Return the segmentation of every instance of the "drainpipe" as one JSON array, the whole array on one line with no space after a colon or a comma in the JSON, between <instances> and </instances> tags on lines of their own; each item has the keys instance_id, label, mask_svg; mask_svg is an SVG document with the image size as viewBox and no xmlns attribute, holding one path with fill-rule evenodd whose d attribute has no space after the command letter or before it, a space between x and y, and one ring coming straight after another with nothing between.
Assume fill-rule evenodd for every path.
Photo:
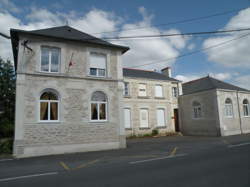
<instances>
[{"instance_id":1,"label":"drainpipe","mask_svg":"<svg viewBox=\"0 0 250 187\"><path fill-rule=\"evenodd\" d=\"M237 99L238 108L239 118L240 126L241 134L243 134L242 127L242 122L240 109L240 105L239 100L238 91L236 91Z\"/></svg>"}]
</instances>

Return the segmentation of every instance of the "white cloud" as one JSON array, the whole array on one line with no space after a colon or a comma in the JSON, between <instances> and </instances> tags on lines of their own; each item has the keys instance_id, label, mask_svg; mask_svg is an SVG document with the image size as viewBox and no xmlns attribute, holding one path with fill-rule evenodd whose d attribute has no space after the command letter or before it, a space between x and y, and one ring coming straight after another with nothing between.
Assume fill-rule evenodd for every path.
<instances>
[{"instance_id":1,"label":"white cloud","mask_svg":"<svg viewBox=\"0 0 250 187\"><path fill-rule=\"evenodd\" d=\"M179 80L185 82L183 83L198 79L202 76L196 75L178 75L174 77L176 78L175 79Z\"/></svg>"},{"instance_id":2,"label":"white cloud","mask_svg":"<svg viewBox=\"0 0 250 187\"><path fill-rule=\"evenodd\" d=\"M18 13L22 10L20 9L16 6L15 6L14 2L13 4L10 0L0 0L0 10L4 11L9 10L11 12Z\"/></svg>"},{"instance_id":3,"label":"white cloud","mask_svg":"<svg viewBox=\"0 0 250 187\"><path fill-rule=\"evenodd\" d=\"M149 63L153 63L150 65L144 66L140 66L137 68L148 69L160 69L167 66L171 66L175 61L175 60L168 61L163 59L167 59L175 57L179 55L179 50L184 48L186 44L186 39L182 37L172 37L168 38L140 39L127 40L121 41L117 43L129 46L130 50L124 56L125 67L132 67ZM119 33L119 36L126 36L147 35L156 35L170 33L179 33L181 32L175 29L165 30L161 30L151 25L151 20L153 16L147 14L144 8L139 8L140 11L143 17L143 20L139 22L131 24L126 24L122 26L123 31ZM144 29L135 30L135 29L139 27ZM157 62L161 59L161 63L155 63Z\"/></svg>"},{"instance_id":4,"label":"white cloud","mask_svg":"<svg viewBox=\"0 0 250 187\"><path fill-rule=\"evenodd\" d=\"M161 30L151 25L151 20L153 19L153 15L149 15L144 7L140 7L138 11L142 16L142 20L135 23L124 23L123 18L117 16L113 13L97 9L93 9L84 14L72 11L67 13L59 12L52 12L47 9L40 9L33 7L28 15L25 16L26 25L21 20L6 12L1 14L4 16L0 16L0 25L6 25L0 28L0 32L9 33L9 28L17 28L27 30L31 30L57 26L65 25L66 21L67 20L71 26L82 31L99 36L104 36L106 32L114 30L122 29L124 30L117 34L120 36L142 35L146 35L170 33L180 33L180 31L175 29ZM179 55L179 51L185 47L186 45L187 38L179 37L174 37L170 38L160 38L123 41L115 42L120 44L130 46L130 51L125 54L123 62L126 67L138 65L161 59L167 59ZM5 39L4 45L0 46L0 56L5 57L12 57L10 45ZM147 66L139 67L146 69L159 69L172 64L176 61L175 60L167 61ZM147 28L136 30L130 30L138 27L145 27ZM0 41L4 40L1 37ZM100 34L94 34L96 33L102 33Z\"/></svg>"},{"instance_id":5,"label":"white cloud","mask_svg":"<svg viewBox=\"0 0 250 187\"><path fill-rule=\"evenodd\" d=\"M206 51L209 60L216 63L221 64L224 66L234 68L232 67L246 68L250 68L250 35L247 35L249 36L240 39L212 49ZM239 12L236 16L232 17L225 27L224 29L230 29L249 28L250 26L250 7ZM227 34L229 35L218 37L212 37L204 41L203 45L205 48L214 45L239 37L246 33L247 31L246 32Z\"/></svg>"},{"instance_id":6,"label":"white cloud","mask_svg":"<svg viewBox=\"0 0 250 187\"><path fill-rule=\"evenodd\" d=\"M235 84L236 82L237 86L245 88L250 90L250 75L242 75L244 76L240 76L235 79Z\"/></svg>"},{"instance_id":7,"label":"white cloud","mask_svg":"<svg viewBox=\"0 0 250 187\"><path fill-rule=\"evenodd\" d=\"M232 75L229 73L212 73L209 75L217 79L224 81L224 80L228 80L232 78Z\"/></svg>"}]
</instances>

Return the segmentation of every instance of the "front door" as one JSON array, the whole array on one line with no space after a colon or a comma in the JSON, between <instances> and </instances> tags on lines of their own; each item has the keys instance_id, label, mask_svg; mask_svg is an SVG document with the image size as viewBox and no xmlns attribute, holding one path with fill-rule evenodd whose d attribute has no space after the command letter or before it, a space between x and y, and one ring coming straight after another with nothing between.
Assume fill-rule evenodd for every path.
<instances>
[{"instance_id":1,"label":"front door","mask_svg":"<svg viewBox=\"0 0 250 187\"><path fill-rule=\"evenodd\" d=\"M174 109L174 119L175 127L175 131L178 132L180 131L179 124L178 110L179 109Z\"/></svg>"}]
</instances>

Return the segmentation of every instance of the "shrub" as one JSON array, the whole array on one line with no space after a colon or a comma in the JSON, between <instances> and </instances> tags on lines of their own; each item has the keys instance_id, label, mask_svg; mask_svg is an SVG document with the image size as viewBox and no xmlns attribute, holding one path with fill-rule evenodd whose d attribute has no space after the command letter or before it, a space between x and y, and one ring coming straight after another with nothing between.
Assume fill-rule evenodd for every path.
<instances>
[{"instance_id":1,"label":"shrub","mask_svg":"<svg viewBox=\"0 0 250 187\"><path fill-rule=\"evenodd\" d=\"M155 136L159 134L159 133L158 129L153 129L152 132L152 136Z\"/></svg>"},{"instance_id":2,"label":"shrub","mask_svg":"<svg viewBox=\"0 0 250 187\"><path fill-rule=\"evenodd\" d=\"M12 138L14 135L14 124L7 120L4 120L0 125L0 138Z\"/></svg>"},{"instance_id":3,"label":"shrub","mask_svg":"<svg viewBox=\"0 0 250 187\"><path fill-rule=\"evenodd\" d=\"M10 154L12 153L13 143L13 139L9 138L10 139L3 139L0 143L0 154L4 153L6 154Z\"/></svg>"}]
</instances>

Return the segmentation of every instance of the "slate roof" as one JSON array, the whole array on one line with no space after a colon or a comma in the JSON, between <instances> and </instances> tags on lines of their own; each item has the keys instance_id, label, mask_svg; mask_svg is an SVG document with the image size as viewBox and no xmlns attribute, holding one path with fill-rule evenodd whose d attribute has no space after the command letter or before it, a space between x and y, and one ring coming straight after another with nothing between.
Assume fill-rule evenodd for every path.
<instances>
[{"instance_id":1,"label":"slate roof","mask_svg":"<svg viewBox=\"0 0 250 187\"><path fill-rule=\"evenodd\" d=\"M122 46L113 44L85 33L68 26L62 26L58 27L55 27L44 29L28 31L15 29L10 29L10 33L11 37L13 52L15 65L16 65L17 59L17 50L16 48L18 44L19 38L19 33L23 33L35 35L48 37L61 39L77 41L92 44L96 44L108 47L113 48L119 49L124 53L129 50L129 47Z\"/></svg>"},{"instance_id":2,"label":"slate roof","mask_svg":"<svg viewBox=\"0 0 250 187\"><path fill-rule=\"evenodd\" d=\"M185 95L200 92L208 90L217 89L234 90L239 91L243 91L250 92L249 90L235 86L231 84L218 80L209 76L208 76L206 77L205 77L195 80L185 83L182 86L184 96Z\"/></svg>"},{"instance_id":3,"label":"slate roof","mask_svg":"<svg viewBox=\"0 0 250 187\"><path fill-rule=\"evenodd\" d=\"M165 75L164 74L153 71L141 70L137 69L123 68L123 75L124 77L139 78L151 79L158 80L164 80L176 82L180 82L179 80L172 78L168 77Z\"/></svg>"}]
</instances>

